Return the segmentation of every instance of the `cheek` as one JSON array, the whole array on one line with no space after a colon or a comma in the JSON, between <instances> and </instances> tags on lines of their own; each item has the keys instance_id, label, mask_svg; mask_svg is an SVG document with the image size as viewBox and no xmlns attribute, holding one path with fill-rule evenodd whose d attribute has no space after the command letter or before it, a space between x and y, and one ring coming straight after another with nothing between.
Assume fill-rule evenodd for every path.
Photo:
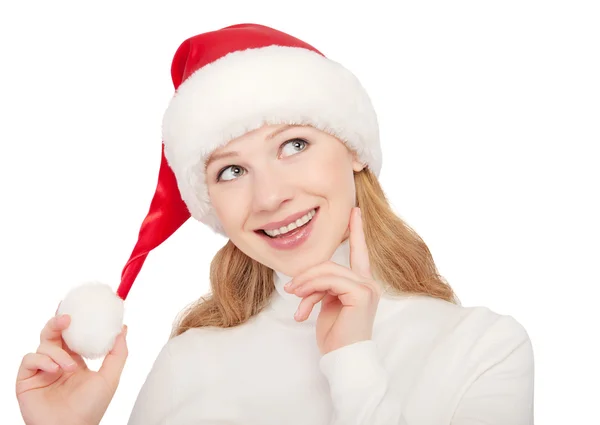
<instances>
[{"instance_id":1,"label":"cheek","mask_svg":"<svg viewBox=\"0 0 600 425\"><path fill-rule=\"evenodd\" d=\"M234 232L242 226L247 209L245 196L236 192L228 189L219 189L210 191L209 192L212 206L219 220L227 233Z\"/></svg>"},{"instance_id":2,"label":"cheek","mask_svg":"<svg viewBox=\"0 0 600 425\"><path fill-rule=\"evenodd\" d=\"M317 190L323 195L331 199L343 199L348 202L354 202L355 193L353 171L351 162L342 161L339 155L329 155L329 156L321 158L311 171L312 172L306 174L311 186Z\"/></svg>"}]
</instances>

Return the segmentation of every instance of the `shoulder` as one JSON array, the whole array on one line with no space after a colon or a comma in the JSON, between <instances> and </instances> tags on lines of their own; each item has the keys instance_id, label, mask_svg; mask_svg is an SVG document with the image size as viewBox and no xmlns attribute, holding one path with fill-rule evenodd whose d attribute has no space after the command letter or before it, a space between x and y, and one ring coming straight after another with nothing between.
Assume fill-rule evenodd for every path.
<instances>
[{"instance_id":1,"label":"shoulder","mask_svg":"<svg viewBox=\"0 0 600 425\"><path fill-rule=\"evenodd\" d=\"M467 307L432 297L419 295L415 296L399 297L387 296L382 298L379 321L382 328L389 328L391 324L398 330L399 335L408 334L413 335L417 338L430 341L437 345L455 349L468 350L472 356L497 355L502 355L502 352L530 342L529 336L523 325L511 315L501 314L485 306L479 306Z\"/></svg>"},{"instance_id":2,"label":"shoulder","mask_svg":"<svg viewBox=\"0 0 600 425\"><path fill-rule=\"evenodd\" d=\"M187 331L166 341L155 359L147 380L153 386L158 385L166 389L175 386L180 389L196 387L208 382L214 373L214 369L205 365L218 364L218 352L213 341L217 340L220 329L196 328Z\"/></svg>"},{"instance_id":3,"label":"shoulder","mask_svg":"<svg viewBox=\"0 0 600 425\"><path fill-rule=\"evenodd\" d=\"M252 320L241 325L226 328L214 327L201 327L188 329L183 333L168 340L163 350L178 364L189 366L190 364L212 362L224 360L224 353L238 352L241 347L252 343L256 331Z\"/></svg>"},{"instance_id":4,"label":"shoulder","mask_svg":"<svg viewBox=\"0 0 600 425\"><path fill-rule=\"evenodd\" d=\"M181 360L182 358L189 357L197 358L204 353L208 354L208 351L217 345L226 343L228 336L235 332L235 328L200 327L190 329L177 336L173 337L167 342L166 346L170 356Z\"/></svg>"},{"instance_id":5,"label":"shoulder","mask_svg":"<svg viewBox=\"0 0 600 425\"><path fill-rule=\"evenodd\" d=\"M167 340L163 345L155 359L137 399L131 415L130 424L141 424L156 423L157 418L163 417L174 406L178 405L180 399L188 394L205 390L218 383L218 379L223 377L223 372L216 369L219 364L218 349L215 349L215 341L223 340L224 329L216 328L194 328Z\"/></svg>"},{"instance_id":6,"label":"shoulder","mask_svg":"<svg viewBox=\"0 0 600 425\"><path fill-rule=\"evenodd\" d=\"M477 403L484 399L474 399L481 396L490 402L504 395L513 396L518 390L524 393L523 400L528 400L526 393L531 391L534 366L532 345L525 327L511 315L501 314L485 306L468 307L425 296L412 296L404 300L386 301L397 303L396 314L391 317L380 330L379 344L391 367L406 372L406 367L410 367L413 372L411 376L411 395L406 404L407 414L415 417L430 409L431 399L435 395L439 408L438 413L446 416L438 422L447 424L457 405L469 397Z\"/></svg>"}]
</instances>

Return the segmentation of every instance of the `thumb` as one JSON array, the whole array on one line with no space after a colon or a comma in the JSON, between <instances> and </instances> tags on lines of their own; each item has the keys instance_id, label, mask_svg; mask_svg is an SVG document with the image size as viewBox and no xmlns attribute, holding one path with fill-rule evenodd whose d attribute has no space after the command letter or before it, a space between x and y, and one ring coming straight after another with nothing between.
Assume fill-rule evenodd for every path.
<instances>
[{"instance_id":1,"label":"thumb","mask_svg":"<svg viewBox=\"0 0 600 425\"><path fill-rule=\"evenodd\" d=\"M114 346L106 356L98 372L101 376L102 375L109 384L113 390L116 390L128 355L128 349L126 340L127 326L123 325L123 331L116 337Z\"/></svg>"}]
</instances>

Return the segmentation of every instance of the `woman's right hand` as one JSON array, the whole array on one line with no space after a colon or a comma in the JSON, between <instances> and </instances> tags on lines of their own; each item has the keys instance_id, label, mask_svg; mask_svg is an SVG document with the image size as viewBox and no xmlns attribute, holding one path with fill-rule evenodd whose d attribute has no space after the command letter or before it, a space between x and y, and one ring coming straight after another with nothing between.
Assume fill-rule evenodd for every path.
<instances>
[{"instance_id":1,"label":"woman's right hand","mask_svg":"<svg viewBox=\"0 0 600 425\"><path fill-rule=\"evenodd\" d=\"M62 338L62 331L70 325L70 315L52 317L41 332L40 344L36 352L25 355L19 368L16 383L16 393L22 415L26 425L98 425L112 399L118 385L128 354L126 339L126 325L116 339L113 348L106 356L98 372L90 370L82 357L70 350Z\"/></svg>"}]
</instances>

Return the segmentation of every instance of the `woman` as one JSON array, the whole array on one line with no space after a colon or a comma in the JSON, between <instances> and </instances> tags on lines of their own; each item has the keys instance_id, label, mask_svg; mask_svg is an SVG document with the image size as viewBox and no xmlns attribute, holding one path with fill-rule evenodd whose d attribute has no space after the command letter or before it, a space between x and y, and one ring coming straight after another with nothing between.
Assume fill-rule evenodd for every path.
<instances>
[{"instance_id":1,"label":"woman","mask_svg":"<svg viewBox=\"0 0 600 425\"><path fill-rule=\"evenodd\" d=\"M211 294L187 308L152 368L133 408L129 424L370 424L533 424L533 353L527 333L517 321L484 308L461 308L448 284L440 277L426 245L390 208L377 180L381 165L377 120L367 94L353 75L303 41L264 26L244 24L188 38L174 55L172 74L177 92L166 111L163 126L164 148L157 192L117 294L124 300L147 254L192 216L230 239L211 262ZM73 315L58 316L44 327L39 352L24 357L17 381L17 393L26 424L42 424L54 417L62 423L98 424L114 393L128 352L123 333L117 338L98 373L88 371L80 354L93 354L94 349L65 340Z\"/></svg>"}]
</instances>

